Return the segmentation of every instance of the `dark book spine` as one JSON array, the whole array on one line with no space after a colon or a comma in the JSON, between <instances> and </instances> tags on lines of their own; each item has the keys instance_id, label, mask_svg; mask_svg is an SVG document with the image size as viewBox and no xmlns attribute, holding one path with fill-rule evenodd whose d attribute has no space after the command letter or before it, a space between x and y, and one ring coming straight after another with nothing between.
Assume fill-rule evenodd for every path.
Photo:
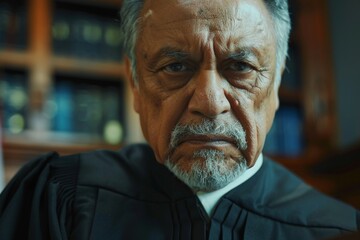
<instances>
[{"instance_id":1,"label":"dark book spine","mask_svg":"<svg viewBox=\"0 0 360 240\"><path fill-rule=\"evenodd\" d=\"M15 38L16 40L16 48L19 49L26 49L28 44L28 19L27 10L25 6L20 6L17 12L17 29Z\"/></svg>"},{"instance_id":2,"label":"dark book spine","mask_svg":"<svg viewBox=\"0 0 360 240\"><path fill-rule=\"evenodd\" d=\"M52 27L52 34L53 50L56 55L67 56L82 59L102 60L111 61L120 61L122 58L122 43L123 39L121 34L119 21L116 20L110 17L107 17L102 14L97 15L93 12L89 13L82 11L71 9L60 9L55 10Z\"/></svg>"},{"instance_id":3,"label":"dark book spine","mask_svg":"<svg viewBox=\"0 0 360 240\"><path fill-rule=\"evenodd\" d=\"M294 106L282 106L277 112L274 120L273 125L267 136L266 141L264 147L264 152L268 154L280 155L285 156L299 156L303 152L304 148L302 117L301 112L299 108Z\"/></svg>"},{"instance_id":4,"label":"dark book spine","mask_svg":"<svg viewBox=\"0 0 360 240\"><path fill-rule=\"evenodd\" d=\"M0 48L19 49L25 49L27 45L27 37L28 33L27 22L27 12L25 6L15 5L11 5L3 1L0 5Z\"/></svg>"},{"instance_id":5,"label":"dark book spine","mask_svg":"<svg viewBox=\"0 0 360 240\"><path fill-rule=\"evenodd\" d=\"M9 5L7 3L1 2L0 3L0 49L4 48L6 47L9 29L10 19L11 14Z\"/></svg>"},{"instance_id":6,"label":"dark book spine","mask_svg":"<svg viewBox=\"0 0 360 240\"><path fill-rule=\"evenodd\" d=\"M28 107L28 97L26 76L25 73L9 72L5 72L0 79L0 85L2 89L0 93L3 107L2 115L3 119L2 121L5 129L9 130L12 133L16 134L20 133L26 129L28 124L28 119L27 115Z\"/></svg>"},{"instance_id":7,"label":"dark book spine","mask_svg":"<svg viewBox=\"0 0 360 240\"><path fill-rule=\"evenodd\" d=\"M55 85L54 96L53 96L57 111L56 112L53 119L53 130L61 132L73 132L74 130L73 122L74 117L73 100L73 90L70 81L64 81L58 80Z\"/></svg>"},{"instance_id":8,"label":"dark book spine","mask_svg":"<svg viewBox=\"0 0 360 240\"><path fill-rule=\"evenodd\" d=\"M53 94L51 98L56 110L53 118L52 129L53 131L84 134L96 136L96 139L101 138L111 144L118 144L124 139L124 129L123 125L124 113L124 103L123 94L124 88L122 83L118 81L107 81L100 83L92 80L61 76L56 78Z\"/></svg>"},{"instance_id":9,"label":"dark book spine","mask_svg":"<svg viewBox=\"0 0 360 240\"><path fill-rule=\"evenodd\" d=\"M71 15L69 12L63 11L55 11L52 24L52 45L53 51L55 55L62 56L66 56L71 54L70 43L71 45Z\"/></svg>"},{"instance_id":10,"label":"dark book spine","mask_svg":"<svg viewBox=\"0 0 360 240\"><path fill-rule=\"evenodd\" d=\"M122 59L123 55L123 36L120 30L120 22L114 19L104 19L102 20L103 32L104 32L102 40L101 48L103 59L113 61L119 61Z\"/></svg>"},{"instance_id":11,"label":"dark book spine","mask_svg":"<svg viewBox=\"0 0 360 240\"><path fill-rule=\"evenodd\" d=\"M125 134L123 124L123 113L124 105L123 107L124 102L122 98L122 86L120 89L116 86L107 86L104 90L103 113L104 111L103 118L103 137L106 142L112 144L118 144L122 142Z\"/></svg>"},{"instance_id":12,"label":"dark book spine","mask_svg":"<svg viewBox=\"0 0 360 240\"><path fill-rule=\"evenodd\" d=\"M263 151L268 154L279 154L281 150L280 149L280 134L279 136L280 130L280 124L278 114L276 114L274 119L273 124L269 132L266 137L266 140L264 146Z\"/></svg>"},{"instance_id":13,"label":"dark book spine","mask_svg":"<svg viewBox=\"0 0 360 240\"><path fill-rule=\"evenodd\" d=\"M279 113L281 121L281 138L282 154L289 156L297 156L301 154L303 150L303 138L302 119L300 111L297 107L291 106L286 106L281 108Z\"/></svg>"},{"instance_id":14,"label":"dark book spine","mask_svg":"<svg viewBox=\"0 0 360 240\"><path fill-rule=\"evenodd\" d=\"M88 84L81 84L76 86L74 93L74 104L75 122L74 120L75 127L74 131L80 133L84 133L97 135L101 135L101 121L103 113L102 98L102 90L100 86Z\"/></svg>"}]
</instances>

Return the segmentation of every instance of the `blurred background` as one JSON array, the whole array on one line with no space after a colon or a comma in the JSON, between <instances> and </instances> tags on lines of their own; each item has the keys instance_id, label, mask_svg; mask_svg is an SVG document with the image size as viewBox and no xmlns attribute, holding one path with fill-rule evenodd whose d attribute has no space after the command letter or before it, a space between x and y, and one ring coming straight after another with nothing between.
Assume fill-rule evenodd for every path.
<instances>
[{"instance_id":1,"label":"blurred background","mask_svg":"<svg viewBox=\"0 0 360 240\"><path fill-rule=\"evenodd\" d=\"M0 187L8 181L25 162L43 153L51 151L67 154L95 149L118 149L125 144L143 140L138 119L132 108L132 100L128 85L124 78L122 39L118 14L122 0L0 0L0 170ZM360 6L360 0L289 0L293 29L290 41L289 59L280 90L281 106L275 117L275 121L266 141L264 152L297 174L319 190L360 208L360 106L360 15L356 13Z\"/></svg>"}]
</instances>

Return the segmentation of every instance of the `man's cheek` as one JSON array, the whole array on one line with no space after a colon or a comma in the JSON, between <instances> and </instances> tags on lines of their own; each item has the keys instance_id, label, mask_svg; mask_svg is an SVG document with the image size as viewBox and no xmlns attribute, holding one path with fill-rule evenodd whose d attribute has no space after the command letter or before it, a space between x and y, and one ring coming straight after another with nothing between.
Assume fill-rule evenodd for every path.
<instances>
[{"instance_id":1,"label":"man's cheek","mask_svg":"<svg viewBox=\"0 0 360 240\"><path fill-rule=\"evenodd\" d=\"M258 136L254 108L254 101L250 98L248 94L236 94L225 92L225 94L231 106L232 111L235 117L240 123L243 127L246 134L247 149L243 153L246 160L248 166L252 166L254 164L257 157Z\"/></svg>"}]
</instances>

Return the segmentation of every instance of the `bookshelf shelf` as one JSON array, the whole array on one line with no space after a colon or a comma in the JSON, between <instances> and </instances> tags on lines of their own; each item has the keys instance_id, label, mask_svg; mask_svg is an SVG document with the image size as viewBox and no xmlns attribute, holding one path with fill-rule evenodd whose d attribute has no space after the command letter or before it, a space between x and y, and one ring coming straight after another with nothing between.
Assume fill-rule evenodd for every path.
<instances>
[{"instance_id":1,"label":"bookshelf shelf","mask_svg":"<svg viewBox=\"0 0 360 240\"><path fill-rule=\"evenodd\" d=\"M54 151L54 149L63 149L61 150L67 149L70 151L74 150L75 151L81 148L86 149L109 148L119 148L120 144L110 144L106 142L100 137L97 135L92 134L72 133L66 133L50 131L43 131L41 132L28 130L18 134L14 134L6 132L4 134L4 145L10 147L23 146L27 148L42 149L46 149L46 151Z\"/></svg>"},{"instance_id":2,"label":"bookshelf shelf","mask_svg":"<svg viewBox=\"0 0 360 240\"><path fill-rule=\"evenodd\" d=\"M92 75L104 76L114 78L119 80L124 79L124 65L120 62L108 62L102 61L86 60L78 59L67 57L53 57L51 62L52 62L53 69L57 72L62 72L80 74L87 75L91 74Z\"/></svg>"},{"instance_id":3,"label":"bookshelf shelf","mask_svg":"<svg viewBox=\"0 0 360 240\"><path fill-rule=\"evenodd\" d=\"M114 145L108 144L97 137L88 135L88 141L84 142L85 135L63 134L52 132L47 132L41 133L28 131L24 133L15 135L5 133L3 144L4 150L5 176L5 180L9 181L23 164L28 161L37 157L41 154L49 153L55 150L61 155L67 155L99 149L105 149L116 150L121 148L121 144Z\"/></svg>"},{"instance_id":4,"label":"bookshelf shelf","mask_svg":"<svg viewBox=\"0 0 360 240\"><path fill-rule=\"evenodd\" d=\"M18 68L29 68L32 63L32 55L29 53L25 51L7 50L0 50L0 65L5 67Z\"/></svg>"}]
</instances>

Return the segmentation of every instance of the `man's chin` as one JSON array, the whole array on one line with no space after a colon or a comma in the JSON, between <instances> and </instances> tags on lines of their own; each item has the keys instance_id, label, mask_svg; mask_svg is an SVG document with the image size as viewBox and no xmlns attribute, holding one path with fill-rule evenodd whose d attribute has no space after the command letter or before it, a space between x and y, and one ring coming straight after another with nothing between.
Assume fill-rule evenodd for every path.
<instances>
[{"instance_id":1,"label":"man's chin","mask_svg":"<svg viewBox=\"0 0 360 240\"><path fill-rule=\"evenodd\" d=\"M247 169L246 160L242 157L235 159L228 157L221 151L210 149L205 149L194 152L192 156L186 159L184 158L170 158L164 162L165 164L171 172L182 181L195 191L203 191L208 192L220 189L224 187L239 177Z\"/></svg>"}]
</instances>

